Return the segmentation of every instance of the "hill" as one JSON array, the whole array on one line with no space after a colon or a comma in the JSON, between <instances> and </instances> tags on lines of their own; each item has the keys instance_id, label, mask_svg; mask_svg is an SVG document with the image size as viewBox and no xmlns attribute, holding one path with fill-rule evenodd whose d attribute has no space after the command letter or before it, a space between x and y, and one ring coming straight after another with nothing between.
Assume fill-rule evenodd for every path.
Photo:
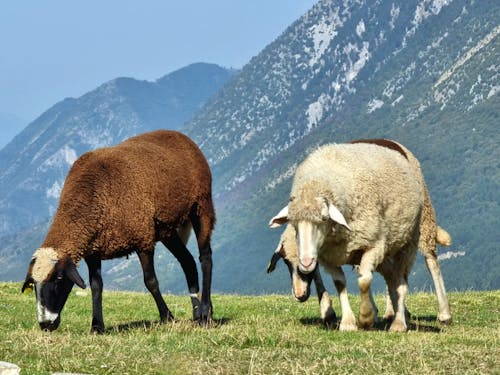
<instances>
[{"instance_id":1,"label":"hill","mask_svg":"<svg viewBox=\"0 0 500 375\"><path fill-rule=\"evenodd\" d=\"M470 2L466 1L325 1L319 2L243 68L240 74L183 129L199 143L213 165L216 197L219 203L216 242L216 264L222 272L215 275L215 287L225 291L261 292L288 289L286 273L271 278L265 275L266 265L280 234L267 229L267 222L287 201L293 173L298 163L317 145L361 138L391 138L403 143L420 159L436 210L439 223L451 233L454 242L449 254L441 258L444 275L448 289L500 289L500 264L498 220L500 213L499 93L500 3L493 1ZM420 260L409 283L414 287L423 288L431 283Z\"/></svg>"},{"instance_id":2,"label":"hill","mask_svg":"<svg viewBox=\"0 0 500 375\"><path fill-rule=\"evenodd\" d=\"M48 219L55 211L67 171L77 157L89 150L118 143L133 135L147 131L161 128L178 129L200 109L215 92L229 80L234 72L213 64L194 64L169 74L153 82L136 80L131 78L117 78L106 83L79 98L68 98L56 104L30 124L5 147L0 152L0 235L28 229L32 226Z\"/></svg>"}]
</instances>

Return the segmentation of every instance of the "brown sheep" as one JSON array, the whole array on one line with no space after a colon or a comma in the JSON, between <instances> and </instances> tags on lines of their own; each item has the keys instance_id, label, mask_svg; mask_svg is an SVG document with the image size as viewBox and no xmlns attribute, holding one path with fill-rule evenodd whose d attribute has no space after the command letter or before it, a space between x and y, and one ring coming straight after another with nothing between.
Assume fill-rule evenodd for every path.
<instances>
[{"instance_id":1,"label":"brown sheep","mask_svg":"<svg viewBox=\"0 0 500 375\"><path fill-rule=\"evenodd\" d=\"M85 284L75 267L82 258L88 265L93 304L92 332L103 332L101 260L125 256L133 252L137 252L143 271L145 285L154 297L162 321L174 319L161 295L154 268L154 251L156 242L161 241L180 262L186 277L192 301L194 320L209 321L212 315L211 290L212 261L210 241L215 219L211 190L211 174L207 161L195 143L183 134L174 131L158 130L133 137L116 146L99 149L83 154L73 165L67 176L56 214L43 244L34 254L22 290L34 284L36 290L38 309L38 320L42 329L55 330L60 322L60 313L74 283L85 289ZM196 235L203 278L201 302L198 298L199 287L196 264L192 256L185 246L186 237L192 226Z\"/></svg>"}]
</instances>

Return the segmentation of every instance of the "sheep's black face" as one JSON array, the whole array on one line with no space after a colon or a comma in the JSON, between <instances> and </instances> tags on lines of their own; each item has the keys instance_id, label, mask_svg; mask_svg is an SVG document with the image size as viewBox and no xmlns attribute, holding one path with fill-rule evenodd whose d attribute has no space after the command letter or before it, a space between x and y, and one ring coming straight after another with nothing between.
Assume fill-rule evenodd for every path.
<instances>
[{"instance_id":1,"label":"sheep's black face","mask_svg":"<svg viewBox=\"0 0 500 375\"><path fill-rule=\"evenodd\" d=\"M35 288L37 300L37 311L38 321L41 329L51 331L57 329L60 323L60 315L62 310L74 284L71 280L63 275L58 275L52 280L47 282L35 283Z\"/></svg>"},{"instance_id":2,"label":"sheep's black face","mask_svg":"<svg viewBox=\"0 0 500 375\"><path fill-rule=\"evenodd\" d=\"M85 288L85 284L81 277L78 273L75 265L69 257L63 257L59 260L56 253L50 248L40 248L35 254L31 261L25 281L22 288L22 292L34 289L35 287L37 304L37 316L40 327L44 330L52 331L58 328L60 321L60 314L62 310L74 284L77 284L80 288Z\"/></svg>"}]
</instances>

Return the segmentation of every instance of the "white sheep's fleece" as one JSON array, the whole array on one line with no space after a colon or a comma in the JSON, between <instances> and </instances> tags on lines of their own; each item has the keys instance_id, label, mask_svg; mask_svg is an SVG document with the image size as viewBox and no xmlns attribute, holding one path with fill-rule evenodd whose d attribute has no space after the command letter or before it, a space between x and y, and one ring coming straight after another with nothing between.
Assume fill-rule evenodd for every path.
<instances>
[{"instance_id":1,"label":"white sheep's fleece","mask_svg":"<svg viewBox=\"0 0 500 375\"><path fill-rule=\"evenodd\" d=\"M292 186L288 208L288 218L292 223L304 220L314 223L321 222L324 216L322 206L318 201L318 197L326 198L329 204L335 205L345 218L352 231L338 231L332 235L336 237L335 241L343 239L346 247L342 252L321 251L325 255L344 254L372 245L382 235L387 237L387 251L395 251L401 242L406 243L414 233L412 229L419 219L424 199L422 178L415 168L411 166L403 155L386 148L370 144L323 145L310 154L297 168ZM384 215L379 214L384 207Z\"/></svg>"},{"instance_id":2,"label":"white sheep's fleece","mask_svg":"<svg viewBox=\"0 0 500 375\"><path fill-rule=\"evenodd\" d=\"M35 261L32 271L32 277L35 282L41 282L45 281L53 269L59 258L55 250L51 247L44 248L43 247L36 250L32 257Z\"/></svg>"}]
</instances>

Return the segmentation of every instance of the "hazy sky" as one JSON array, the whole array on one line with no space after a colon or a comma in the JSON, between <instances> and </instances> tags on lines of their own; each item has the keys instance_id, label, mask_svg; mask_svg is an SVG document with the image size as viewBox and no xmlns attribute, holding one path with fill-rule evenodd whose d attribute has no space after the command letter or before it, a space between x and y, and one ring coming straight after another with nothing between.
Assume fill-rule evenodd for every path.
<instances>
[{"instance_id":1,"label":"hazy sky","mask_svg":"<svg viewBox=\"0 0 500 375\"><path fill-rule=\"evenodd\" d=\"M0 114L14 114L29 123L51 106L66 97L78 97L110 79L122 76L153 80L193 62L205 62L216 63L226 67L240 68L283 32L294 21L312 7L316 0L178 0L174 1L166 0L82 0L78 1L58 0L24 0L20 1L4 1L0 6ZM0 145L3 138L8 137L9 129L0 124Z\"/></svg>"}]
</instances>

